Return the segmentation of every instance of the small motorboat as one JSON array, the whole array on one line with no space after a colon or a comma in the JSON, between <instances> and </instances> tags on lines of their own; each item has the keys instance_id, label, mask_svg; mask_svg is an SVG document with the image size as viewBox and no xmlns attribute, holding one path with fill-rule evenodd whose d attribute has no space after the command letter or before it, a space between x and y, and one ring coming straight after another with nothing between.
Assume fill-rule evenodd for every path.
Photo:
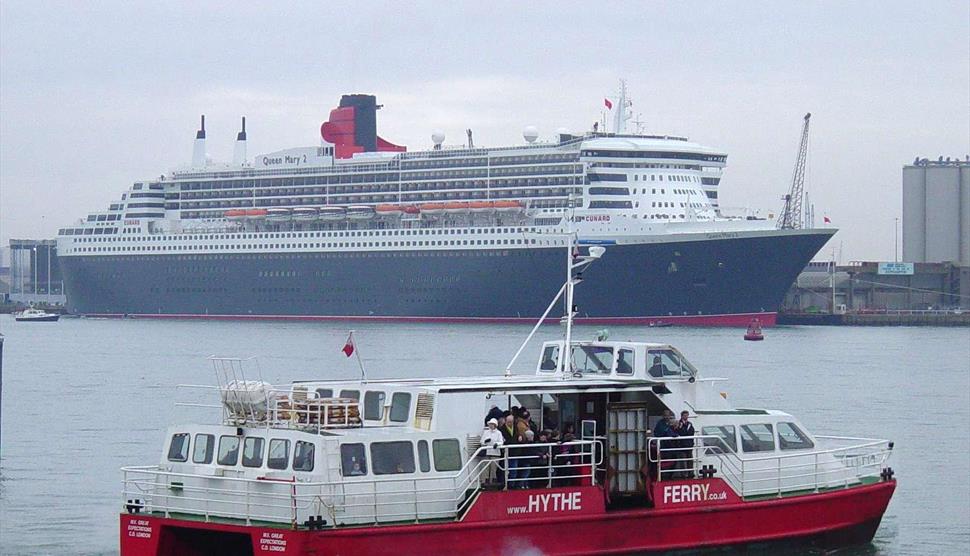
<instances>
[{"instance_id":1,"label":"small motorboat","mask_svg":"<svg viewBox=\"0 0 970 556\"><path fill-rule=\"evenodd\" d=\"M49 313L42 310L30 307L15 315L15 320L19 322L56 322L60 316L58 313Z\"/></svg>"},{"instance_id":2,"label":"small motorboat","mask_svg":"<svg viewBox=\"0 0 970 556\"><path fill-rule=\"evenodd\" d=\"M764 336L762 332L762 327L759 319L755 318L750 323L744 336L744 340L751 341L760 341L764 339Z\"/></svg>"},{"instance_id":3,"label":"small motorboat","mask_svg":"<svg viewBox=\"0 0 970 556\"><path fill-rule=\"evenodd\" d=\"M650 321L648 325L650 327L669 327L673 326L673 322L661 321L663 320L659 320L657 321Z\"/></svg>"}]
</instances>

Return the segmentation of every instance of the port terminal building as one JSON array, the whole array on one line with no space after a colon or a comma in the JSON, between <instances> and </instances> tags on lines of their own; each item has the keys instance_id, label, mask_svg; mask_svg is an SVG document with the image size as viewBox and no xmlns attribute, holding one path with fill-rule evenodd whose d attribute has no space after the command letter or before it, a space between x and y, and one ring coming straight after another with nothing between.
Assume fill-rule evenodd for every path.
<instances>
[{"instance_id":1,"label":"port terminal building","mask_svg":"<svg viewBox=\"0 0 970 556\"><path fill-rule=\"evenodd\" d=\"M11 239L9 243L10 264L7 279L9 283L9 291L8 298L10 302L24 304L37 304L62 305L66 302L55 240Z\"/></svg>"}]
</instances>

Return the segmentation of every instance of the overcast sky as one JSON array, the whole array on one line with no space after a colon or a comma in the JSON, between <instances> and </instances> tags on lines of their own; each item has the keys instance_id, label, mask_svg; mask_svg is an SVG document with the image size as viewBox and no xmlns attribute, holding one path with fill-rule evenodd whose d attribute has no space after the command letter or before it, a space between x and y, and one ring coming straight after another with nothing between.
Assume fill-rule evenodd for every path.
<instances>
[{"instance_id":1,"label":"overcast sky","mask_svg":"<svg viewBox=\"0 0 970 556\"><path fill-rule=\"evenodd\" d=\"M570 2L276 2L59 3L0 1L0 238L48 238L89 211L102 210L135 180L156 176L189 161L199 113L207 115L208 151L215 160L229 160L240 114L247 116L250 154L319 143L319 126L343 93L374 93L385 107L379 114L379 134L412 149L428 148L432 129L444 129L447 143L463 143L463 129L472 127L477 145L500 146L521 142L522 127L534 124L545 136L562 126L581 132L600 116L604 98L625 77L646 131L681 135L728 152L728 167L719 192L722 205L778 210L789 185L804 112L813 112L808 184L819 222L825 213L841 230L826 251L843 246L843 260L893 260L894 220L901 212L901 167L918 156L964 156L970 152L970 2Z\"/></svg>"}]
</instances>

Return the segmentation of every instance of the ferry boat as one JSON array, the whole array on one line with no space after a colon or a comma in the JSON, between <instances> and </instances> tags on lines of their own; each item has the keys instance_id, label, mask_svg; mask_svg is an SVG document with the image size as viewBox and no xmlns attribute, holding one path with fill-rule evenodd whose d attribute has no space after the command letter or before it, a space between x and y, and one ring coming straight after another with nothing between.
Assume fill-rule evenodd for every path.
<instances>
[{"instance_id":1,"label":"ferry boat","mask_svg":"<svg viewBox=\"0 0 970 556\"><path fill-rule=\"evenodd\" d=\"M768 219L726 217L719 207L718 189L727 154L681 137L627 132L630 100L623 86L615 100L612 128L577 134L559 132L542 141L533 127L525 129L524 144L494 148L475 146L470 133L466 145L448 148L441 133L435 133L431 150L409 151L376 135L377 100L373 95L344 95L321 128L321 145L294 148L247 158L245 117L232 164L214 164L206 157L204 116L197 134L192 164L154 179L135 182L119 199L75 225L59 230L58 251L70 311L77 314L220 318L292 318L528 322L551 295L570 197L577 208L573 217L582 243L613 245L616 255L595 270L599 279L585 291L579 319L590 323L647 324L652 322L745 326L754 316L772 326L778 306L799 272L834 233L835 229L779 229Z\"/></svg>"},{"instance_id":2,"label":"ferry boat","mask_svg":"<svg viewBox=\"0 0 970 556\"><path fill-rule=\"evenodd\" d=\"M720 547L779 541L813 541L830 547L871 541L897 483L887 463L894 444L886 440L815 435L793 415L777 410L733 407L721 391L721 379L705 376L674 346L649 341L573 340L573 310L568 311L563 339L543 343L534 376L514 375L509 369L562 294L571 308L580 272L604 252L596 245L571 257L568 279L504 372L482 377L301 381L279 388L264 381L252 360L212 358L218 387L201 390L216 399L211 424L183 423L168 428L158 464L124 468L120 544L122 556L250 554L470 554L617 554ZM513 442L498 441L489 418L510 415ZM693 427L680 426L667 416L676 413Z\"/></svg>"},{"instance_id":3,"label":"ferry boat","mask_svg":"<svg viewBox=\"0 0 970 556\"><path fill-rule=\"evenodd\" d=\"M50 313L33 307L29 307L14 315L16 321L21 322L55 322L59 320L60 315L57 313Z\"/></svg>"}]
</instances>

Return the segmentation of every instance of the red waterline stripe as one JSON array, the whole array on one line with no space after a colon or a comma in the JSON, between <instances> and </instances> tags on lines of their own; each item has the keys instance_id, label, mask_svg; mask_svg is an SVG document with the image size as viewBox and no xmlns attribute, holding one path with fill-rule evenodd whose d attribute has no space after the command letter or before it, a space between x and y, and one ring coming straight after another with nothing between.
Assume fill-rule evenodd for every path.
<instances>
[{"instance_id":1,"label":"red waterline stripe","mask_svg":"<svg viewBox=\"0 0 970 556\"><path fill-rule=\"evenodd\" d=\"M378 322L433 323L462 323L511 324L534 323L536 319L527 317L441 317L419 316L334 316L312 315L249 315L193 314L83 313L82 316L105 318L125 318L211 320L312 321L355 321ZM573 321L578 324L607 325L643 325L672 324L686 326L747 326L753 318L758 318L763 326L775 326L777 313L773 312L762 313L747 313L708 315L622 317L578 317ZM554 324L560 321L559 317L546 319L544 324Z\"/></svg>"}]
</instances>

